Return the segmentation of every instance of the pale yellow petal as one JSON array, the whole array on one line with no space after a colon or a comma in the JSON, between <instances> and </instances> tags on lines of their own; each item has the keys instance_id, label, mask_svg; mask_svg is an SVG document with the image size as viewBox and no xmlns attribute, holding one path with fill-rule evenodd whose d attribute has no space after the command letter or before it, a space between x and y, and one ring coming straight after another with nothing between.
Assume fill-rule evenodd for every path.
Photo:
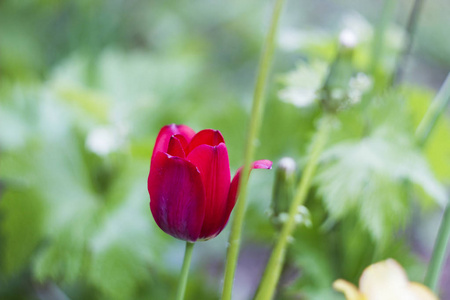
<instances>
[{"instance_id":1,"label":"pale yellow petal","mask_svg":"<svg viewBox=\"0 0 450 300\"><path fill-rule=\"evenodd\" d=\"M438 298L425 286L419 283L413 282L411 282L410 285L410 289L413 293L415 296L417 300L438 300Z\"/></svg>"},{"instance_id":2,"label":"pale yellow petal","mask_svg":"<svg viewBox=\"0 0 450 300\"><path fill-rule=\"evenodd\" d=\"M409 284L406 272L403 269L393 258L373 264L365 269L360 279L360 292L369 300L413 300L412 294L409 290Z\"/></svg>"},{"instance_id":3,"label":"pale yellow petal","mask_svg":"<svg viewBox=\"0 0 450 300\"><path fill-rule=\"evenodd\" d=\"M347 300L366 300L363 296L358 290L355 285L347 281L342 279L337 279L333 284L333 288L337 291L342 292L345 296Z\"/></svg>"}]
</instances>

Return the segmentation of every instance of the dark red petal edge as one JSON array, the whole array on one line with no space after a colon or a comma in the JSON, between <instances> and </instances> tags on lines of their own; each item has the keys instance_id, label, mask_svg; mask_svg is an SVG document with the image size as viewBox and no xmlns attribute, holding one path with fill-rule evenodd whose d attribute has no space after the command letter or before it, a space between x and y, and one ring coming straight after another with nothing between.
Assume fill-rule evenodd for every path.
<instances>
[{"instance_id":1,"label":"dark red petal edge","mask_svg":"<svg viewBox=\"0 0 450 300\"><path fill-rule=\"evenodd\" d=\"M156 140L152 155L152 162L157 152L167 152L170 140L173 135L181 135L189 142L195 134L195 131L189 127L185 125L170 124L162 127L156 139Z\"/></svg>"},{"instance_id":2,"label":"dark red petal edge","mask_svg":"<svg viewBox=\"0 0 450 300\"><path fill-rule=\"evenodd\" d=\"M181 134L177 134L173 136L176 137L179 141L184 151L185 153L186 151L188 146L188 142L186 138L182 135Z\"/></svg>"},{"instance_id":3,"label":"dark red petal edge","mask_svg":"<svg viewBox=\"0 0 450 300\"><path fill-rule=\"evenodd\" d=\"M200 145L207 144L205 145L216 146L220 144L220 143L224 143L224 139L220 131L216 130L209 129L205 129L205 130L200 131L193 137L188 146L188 151L187 149L186 154L188 154L194 149Z\"/></svg>"},{"instance_id":4,"label":"dark red petal edge","mask_svg":"<svg viewBox=\"0 0 450 300\"><path fill-rule=\"evenodd\" d=\"M184 138L180 135L175 135L170 138L170 139L167 152L169 155L176 156L181 158L185 158L185 152L181 142L179 138Z\"/></svg>"}]
</instances>

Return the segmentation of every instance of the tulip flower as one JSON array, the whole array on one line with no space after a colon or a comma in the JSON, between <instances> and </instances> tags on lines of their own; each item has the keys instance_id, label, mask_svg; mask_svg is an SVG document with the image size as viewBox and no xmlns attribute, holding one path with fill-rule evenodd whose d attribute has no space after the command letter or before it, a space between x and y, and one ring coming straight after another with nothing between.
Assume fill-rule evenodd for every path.
<instances>
[{"instance_id":1,"label":"tulip flower","mask_svg":"<svg viewBox=\"0 0 450 300\"><path fill-rule=\"evenodd\" d=\"M337 280L333 284L334 289L344 293L347 300L439 300L426 286L419 283L409 281L406 273L400 265L394 259L389 259L374 264L366 268L360 277L359 286L359 290L351 283L341 279Z\"/></svg>"},{"instance_id":2,"label":"tulip flower","mask_svg":"<svg viewBox=\"0 0 450 300\"><path fill-rule=\"evenodd\" d=\"M148 180L148 189L150 196L150 208L157 225L166 233L176 238L190 242L194 242L198 240L207 240L215 237L223 230L228 220L236 201L240 175L240 169L231 181L228 153L222 134L218 130L206 129L196 133L188 126L171 124L163 127L157 137L151 160L151 165ZM253 163L252 167L270 169L272 164L269 160L261 160Z\"/></svg>"}]
</instances>

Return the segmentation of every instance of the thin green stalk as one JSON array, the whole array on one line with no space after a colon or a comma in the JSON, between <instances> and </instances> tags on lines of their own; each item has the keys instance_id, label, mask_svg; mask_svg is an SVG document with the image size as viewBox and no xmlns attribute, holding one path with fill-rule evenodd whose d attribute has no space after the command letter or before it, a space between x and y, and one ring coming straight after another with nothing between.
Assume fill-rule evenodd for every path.
<instances>
[{"instance_id":1,"label":"thin green stalk","mask_svg":"<svg viewBox=\"0 0 450 300\"><path fill-rule=\"evenodd\" d=\"M403 74L407 59L411 51L413 43L413 39L417 27L419 16L421 12L423 5L424 0L415 0L413 7L409 16L408 21L406 28L407 35L406 39L407 39L405 46L399 59L398 59L396 67L393 76L392 80L392 84L395 85L402 79Z\"/></svg>"},{"instance_id":2,"label":"thin green stalk","mask_svg":"<svg viewBox=\"0 0 450 300\"><path fill-rule=\"evenodd\" d=\"M278 26L280 16L284 2L284 0L276 0L271 22L260 59L258 72L253 97L253 104L244 158L244 165L239 190L239 198L236 205L234 218L232 224L229 240L229 245L224 277L224 283L222 297L223 300L231 300L233 282L237 263L241 237L242 228L246 209L247 187L248 179L246 175L249 173L255 150L256 141L259 134L264 108L264 98L270 67L272 63L272 59L275 46L275 38Z\"/></svg>"},{"instance_id":3,"label":"thin green stalk","mask_svg":"<svg viewBox=\"0 0 450 300\"><path fill-rule=\"evenodd\" d=\"M375 30L374 38L372 44L372 53L371 57L372 57L370 68L371 74L374 75L377 73L377 69L381 59L383 55L385 41L384 36L385 38L385 33L392 18L393 13L396 6L397 1L391 0L385 0L383 6L381 15L381 19L379 21L378 25Z\"/></svg>"},{"instance_id":4,"label":"thin green stalk","mask_svg":"<svg viewBox=\"0 0 450 300\"><path fill-rule=\"evenodd\" d=\"M186 241L186 245L184 258L180 277L178 284L178 288L177 293L176 300L183 300L184 298L187 282L192 255L194 244L195 243L187 242Z\"/></svg>"},{"instance_id":5,"label":"thin green stalk","mask_svg":"<svg viewBox=\"0 0 450 300\"><path fill-rule=\"evenodd\" d=\"M450 204L447 204L440 226L433 250L432 256L428 268L425 278L424 283L434 291L436 291L440 274L445 260L446 251L450 238ZM449 104L450 102L450 72L435 99L431 104L424 117L416 130L416 138L419 145L423 147L427 141L439 118Z\"/></svg>"},{"instance_id":6,"label":"thin green stalk","mask_svg":"<svg viewBox=\"0 0 450 300\"><path fill-rule=\"evenodd\" d=\"M272 299L279 279L286 253L287 245L295 227L295 217L298 212L298 207L304 203L311 185L312 180L319 161L320 155L328 139L329 132L333 121L333 117L329 115L325 115L324 119L322 119L318 129L317 135L312 144L309 158L303 174L297 189L296 194L290 206L288 220L284 223L277 241L267 265L254 300L268 300Z\"/></svg>"},{"instance_id":7,"label":"thin green stalk","mask_svg":"<svg viewBox=\"0 0 450 300\"><path fill-rule=\"evenodd\" d=\"M425 278L424 283L426 285L435 292L437 292L439 278L445 259L446 252L448 244L450 237L450 205L447 203L443 216L435 243L432 255Z\"/></svg>"},{"instance_id":8,"label":"thin green stalk","mask_svg":"<svg viewBox=\"0 0 450 300\"><path fill-rule=\"evenodd\" d=\"M449 73L434 100L425 114L415 133L417 142L422 147L427 141L431 133L439 118L449 104L450 100L450 73Z\"/></svg>"}]
</instances>

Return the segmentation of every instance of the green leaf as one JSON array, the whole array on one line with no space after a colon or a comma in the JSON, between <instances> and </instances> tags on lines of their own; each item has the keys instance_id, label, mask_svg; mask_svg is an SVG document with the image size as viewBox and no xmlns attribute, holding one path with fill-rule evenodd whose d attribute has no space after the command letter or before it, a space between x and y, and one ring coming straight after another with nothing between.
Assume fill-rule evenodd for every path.
<instances>
[{"instance_id":1,"label":"green leaf","mask_svg":"<svg viewBox=\"0 0 450 300\"><path fill-rule=\"evenodd\" d=\"M93 284L105 295L105 299L129 299L134 297L139 286L149 281L148 265L143 263L139 257L136 257L134 251L129 251L131 247L125 247L118 243L110 245L102 251L98 253L94 253L92 264L90 265L89 280Z\"/></svg>"},{"instance_id":2,"label":"green leaf","mask_svg":"<svg viewBox=\"0 0 450 300\"><path fill-rule=\"evenodd\" d=\"M6 191L2 196L0 200L0 212L2 216L2 225L0 228L5 244L1 246L3 249L2 265L7 273L12 274L19 272L27 266L31 261L33 253L43 238L44 232L44 224L45 210L41 201L29 201L29 199L36 199L36 194L31 190L11 190Z\"/></svg>"},{"instance_id":3,"label":"green leaf","mask_svg":"<svg viewBox=\"0 0 450 300\"><path fill-rule=\"evenodd\" d=\"M45 282L50 280L59 283L81 283L95 289L106 299L125 299L136 298L145 284L149 282L150 267L163 264L157 253L163 253L165 237L151 219L145 182L141 181L148 175L148 150L145 161L128 159L120 150L103 157L90 152L85 140L93 123L79 118L80 110L89 113L89 103L98 99L89 97L90 90L85 94L77 92L73 101L70 106L59 98L62 92L53 87L48 90L12 95L13 102L6 104L5 114L20 123L23 118L20 143L13 141L0 157L0 177L5 186L6 191L0 204L0 212L5 216L0 227L5 242L2 246L2 263L9 272L15 273L26 267L31 269L34 280ZM7 141L11 137L0 132L0 141ZM99 112L95 105L91 113Z\"/></svg>"},{"instance_id":4,"label":"green leaf","mask_svg":"<svg viewBox=\"0 0 450 300\"><path fill-rule=\"evenodd\" d=\"M146 168L144 164L135 164L126 169L111 187L107 197L108 205L104 207L101 218L89 242L89 251L91 255L91 262L87 274L89 281L97 287L107 299L129 299L135 297L140 286L144 285L149 282L149 268L153 265L159 265L159 258L157 253L163 253L164 241L156 232L160 231L151 220L151 215L148 205L148 195L145 186L139 178L145 178Z\"/></svg>"},{"instance_id":5,"label":"green leaf","mask_svg":"<svg viewBox=\"0 0 450 300\"><path fill-rule=\"evenodd\" d=\"M83 268L88 258L86 251L86 245L87 239L91 230L89 221L82 217L77 224L67 225L63 230L59 230L58 234L51 240L49 244L37 253L33 266L33 272L36 279L41 282L48 280L53 280L57 282L62 282L74 283L83 273Z\"/></svg>"},{"instance_id":6,"label":"green leaf","mask_svg":"<svg viewBox=\"0 0 450 300\"><path fill-rule=\"evenodd\" d=\"M402 135L394 135L391 128L380 127L376 132L360 141L339 143L327 150L322 157L322 165L319 169L316 178L319 193L322 197L333 219L342 219L350 212L357 211L361 222L370 232L374 238L379 240L386 236L393 230L405 222L410 206L406 200L404 181L409 181L419 186L428 194L441 204L445 203L445 189L437 182L420 153L414 148L414 144Z\"/></svg>"},{"instance_id":7,"label":"green leaf","mask_svg":"<svg viewBox=\"0 0 450 300\"><path fill-rule=\"evenodd\" d=\"M450 117L444 113L441 116L433 130L425 146L425 155L426 155L431 167L437 178L443 181L447 184L450 183ZM416 127L418 126L430 104L433 98L433 92L426 89L413 86L408 86L403 90L408 100L410 113L411 113Z\"/></svg>"},{"instance_id":8,"label":"green leaf","mask_svg":"<svg viewBox=\"0 0 450 300\"><path fill-rule=\"evenodd\" d=\"M402 93L396 90L392 90L385 92L378 96L366 99L367 103L366 111L362 112L368 124L368 132L372 132L377 131L379 127L383 127L384 134L401 135L408 139L412 139L415 127L412 121L412 117L408 110L407 101Z\"/></svg>"},{"instance_id":9,"label":"green leaf","mask_svg":"<svg viewBox=\"0 0 450 300\"><path fill-rule=\"evenodd\" d=\"M4 151L20 147L25 143L27 130L25 125L22 121L19 115L15 112L0 106L0 149Z\"/></svg>"},{"instance_id":10,"label":"green leaf","mask_svg":"<svg viewBox=\"0 0 450 300\"><path fill-rule=\"evenodd\" d=\"M313 104L317 98L317 93L323 85L327 71L327 64L320 61L314 61L316 62L308 63L304 62L297 64L296 69L282 76L280 80L285 87L279 91L278 95L281 100L285 102L290 103L298 107L304 107Z\"/></svg>"},{"instance_id":11,"label":"green leaf","mask_svg":"<svg viewBox=\"0 0 450 300\"><path fill-rule=\"evenodd\" d=\"M334 278L334 273L332 259L330 255L330 241L325 236L324 232L320 230L319 226L310 229L303 227L295 235L296 240L293 244L288 256L294 258L295 263L301 267L302 272L301 285L304 286L314 287L316 289L325 289L330 288Z\"/></svg>"}]
</instances>

